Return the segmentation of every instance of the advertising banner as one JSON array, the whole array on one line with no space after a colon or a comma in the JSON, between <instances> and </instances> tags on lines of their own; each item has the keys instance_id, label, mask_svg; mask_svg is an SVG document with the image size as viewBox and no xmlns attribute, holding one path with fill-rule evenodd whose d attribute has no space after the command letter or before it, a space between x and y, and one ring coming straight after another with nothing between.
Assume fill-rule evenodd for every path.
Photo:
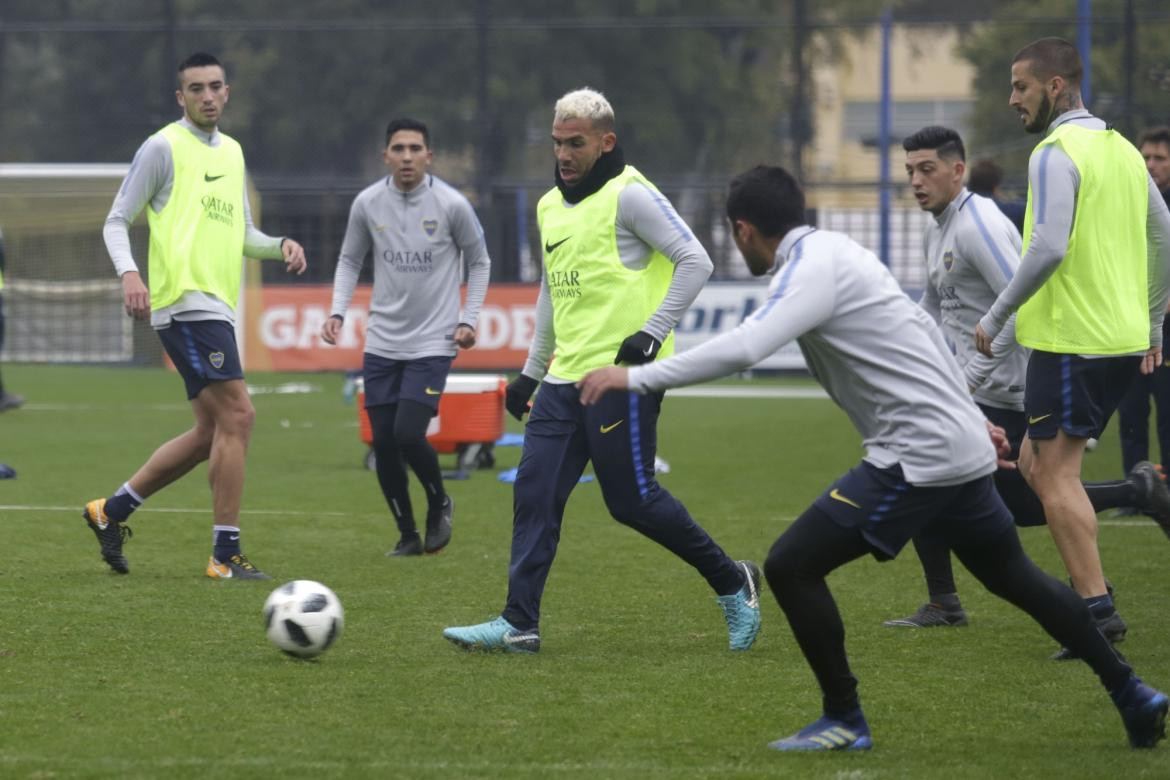
<instances>
[{"instance_id":1,"label":"advertising banner","mask_svg":"<svg viewBox=\"0 0 1170 780\"><path fill-rule=\"evenodd\" d=\"M331 285L263 286L247 292L245 358L248 370L307 371L331 370L348 371L360 369L371 286L358 285L336 347L321 341L320 330L330 311ZM491 284L479 317L476 348L459 351L453 370L517 371L523 366L535 327L535 306L539 288L536 284ZM768 290L763 282L719 282L707 284L676 329L677 350L683 351L735 327L766 300ZM801 369L805 364L795 341L755 366L764 369Z\"/></svg>"}]
</instances>

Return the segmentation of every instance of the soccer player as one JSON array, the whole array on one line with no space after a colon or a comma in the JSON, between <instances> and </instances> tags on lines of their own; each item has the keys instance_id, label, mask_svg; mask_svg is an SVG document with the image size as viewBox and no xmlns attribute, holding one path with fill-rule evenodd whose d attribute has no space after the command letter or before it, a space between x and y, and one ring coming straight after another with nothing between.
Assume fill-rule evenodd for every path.
<instances>
[{"instance_id":1,"label":"soccer player","mask_svg":"<svg viewBox=\"0 0 1170 780\"><path fill-rule=\"evenodd\" d=\"M874 744L845 652L844 626L825 579L836 568L870 554L880 561L892 559L914 534L927 533L950 545L964 565L993 593L1022 609L1090 665L1119 709L1132 746L1151 747L1163 737L1170 698L1143 683L1097 630L1084 603L1070 589L1038 568L1022 550L1012 518L992 484L998 453L1008 450L1002 431L989 424L974 403L958 365L933 319L906 296L878 258L843 234L817 230L805 224L804 196L795 179L783 169L759 166L733 179L726 204L734 239L753 275L772 274L767 301L736 329L667 360L635 367L608 367L589 373L579 385L581 402L604 405L608 397L657 392L734 373L750 366L796 338L809 368L862 435L866 456L832 485L774 542L765 564L765 576L823 692L823 717L769 747L780 751L859 750Z\"/></svg>"},{"instance_id":2,"label":"soccer player","mask_svg":"<svg viewBox=\"0 0 1170 780\"><path fill-rule=\"evenodd\" d=\"M10 393L5 390L2 380L0 380L0 412L18 408L24 403L24 398L16 394ZM5 269L5 255L2 234L0 234L0 293L4 286L3 273ZM5 330L3 297L0 294L0 351L3 347Z\"/></svg>"},{"instance_id":3,"label":"soccer player","mask_svg":"<svg viewBox=\"0 0 1170 780\"><path fill-rule=\"evenodd\" d=\"M997 338L993 358L976 352L973 336L976 324L1015 273L1019 264L1020 236L1007 216L988 198L971 193L963 185L966 152L960 135L951 128L928 126L904 139L906 173L918 204L934 217L925 230L924 241L928 278L920 305L939 323L956 356L975 401L988 420L1006 431L1015 461L1028 424L1024 411L1024 389L1028 350L1016 343L1013 317ZM927 535L914 538L914 546L922 563L930 599L913 615L884 623L892 627L938 627L967 625L967 617L957 593L948 549ZM1170 495L1152 463L1135 462L1127 480L1084 485L1095 510L1137 505L1163 522L1170 523ZM1018 525L1036 525L1045 523L1044 507L1016 468L1002 468L994 474L996 487ZM1114 612L1100 627L1111 640L1120 641L1125 632L1125 622Z\"/></svg>"},{"instance_id":4,"label":"soccer player","mask_svg":"<svg viewBox=\"0 0 1170 780\"><path fill-rule=\"evenodd\" d=\"M672 331L714 268L706 252L664 196L625 159L614 131L614 111L602 94L587 88L567 93L555 103L552 131L556 185L537 204L537 219L544 248L544 272L538 299L535 333L522 374L507 387L506 407L518 420L528 411L530 397L540 385L528 422L514 492L514 521L506 605L500 617L484 624L445 628L443 637L464 648L536 653L540 646L539 622L541 595L557 549L565 504L587 463L591 461L611 516L666 548L699 571L713 589L727 621L731 650L748 650L759 632L758 569L753 563L733 561L655 477L656 426L663 394L611 394L598 406L581 407L575 382L596 367L613 363L642 364L673 352Z\"/></svg>"},{"instance_id":5,"label":"soccer player","mask_svg":"<svg viewBox=\"0 0 1170 780\"><path fill-rule=\"evenodd\" d=\"M1021 49L1011 62L1011 103L1028 133L1047 134L1031 154L1023 252L1018 271L975 328L975 342L981 354L993 355L992 344L1015 312L1018 343L1032 349L1026 375L1025 402L1028 424L1018 464L1044 506L1049 529L1076 589L1098 621L1121 626L1105 582L1097 542L1097 517L1079 476L1088 438L1098 438L1135 376L1151 373L1162 360L1161 341L1170 270L1170 215L1147 171L1141 155L1127 139L1084 109L1080 98L1081 60L1075 47L1060 38L1044 38Z\"/></svg>"},{"instance_id":6,"label":"soccer player","mask_svg":"<svg viewBox=\"0 0 1170 780\"><path fill-rule=\"evenodd\" d=\"M383 160L391 174L366 188L354 199L335 274L331 317L323 325L322 338L335 345L367 254L373 254L374 282L363 359L365 402L372 429L378 481L401 536L390 556L414 556L441 551L451 539L453 502L445 490L437 455L425 437L428 424L435 414L456 351L474 346L477 320L489 281L490 262L481 226L468 200L445 182L427 172L433 160L428 128L420 121L406 118L392 120L386 130ZM425 540L420 540L413 513L404 459L408 463L425 490L428 505ZM460 307L460 286L465 261L468 271L467 301Z\"/></svg>"},{"instance_id":7,"label":"soccer player","mask_svg":"<svg viewBox=\"0 0 1170 780\"><path fill-rule=\"evenodd\" d=\"M234 330L243 256L283 260L289 273L303 274L307 264L302 247L290 238L271 237L254 228L247 196L245 162L239 143L217 129L230 92L224 67L211 54L194 53L179 65L176 98L184 116L153 134L139 148L104 225L104 239L123 287L125 309L131 317L149 319L183 380L196 422L190 430L161 445L111 497L87 502L83 516L99 542L102 557L116 573L129 573L122 543L132 535L126 520L146 499L206 460L213 502L213 549L205 574L214 579L268 579L241 550L239 516L247 448L255 414L244 380ZM143 207L149 209L149 289L144 285L131 251L128 229Z\"/></svg>"}]
</instances>

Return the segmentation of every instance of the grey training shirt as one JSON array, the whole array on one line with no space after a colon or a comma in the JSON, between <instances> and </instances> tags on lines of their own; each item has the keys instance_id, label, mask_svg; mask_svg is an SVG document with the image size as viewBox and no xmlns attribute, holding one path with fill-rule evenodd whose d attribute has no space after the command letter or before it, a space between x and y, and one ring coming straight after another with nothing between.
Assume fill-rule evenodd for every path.
<instances>
[{"instance_id":1,"label":"grey training shirt","mask_svg":"<svg viewBox=\"0 0 1170 780\"><path fill-rule=\"evenodd\" d=\"M629 368L629 388L641 393L710 380L753 365L796 338L810 370L862 435L867 461L882 469L900 464L907 481L915 485L943 485L963 483L996 471L996 458L982 414L973 401L956 362L939 329L926 312L907 297L886 267L871 253L844 234L802 227L790 231L779 244L767 301L735 329L666 360Z\"/></svg>"},{"instance_id":2,"label":"grey training shirt","mask_svg":"<svg viewBox=\"0 0 1170 780\"><path fill-rule=\"evenodd\" d=\"M923 234L928 280L920 305L938 322L950 343L976 401L994 407L1022 411L1024 407L1024 385L1029 351L1016 342L1013 316L993 344L993 359L976 351L974 337L975 327L1014 275L1020 261L1021 238L1014 225L992 200L972 193L964 188L929 225Z\"/></svg>"},{"instance_id":3,"label":"grey training shirt","mask_svg":"<svg viewBox=\"0 0 1170 780\"><path fill-rule=\"evenodd\" d=\"M986 334L994 340L1011 314L1036 293L1061 263L1067 250L1074 221L1080 177L1076 166L1059 145L1053 144L1033 153L1029 162L1029 188L1032 193L1044 193L1043 197L1033 197L1034 217L1030 241L1016 275L980 322ZM1146 227L1148 250L1148 276L1151 346L1161 346L1164 309L1170 290L1170 214L1156 186L1150 177ZM1108 125L1083 108L1064 113L1050 124L1048 131L1068 122L1094 130L1104 130Z\"/></svg>"},{"instance_id":4,"label":"grey training shirt","mask_svg":"<svg viewBox=\"0 0 1170 780\"><path fill-rule=\"evenodd\" d=\"M643 270L655 251L667 257L675 266L670 285L662 302L641 329L660 341L664 340L696 298L714 267L706 251L664 196L632 180L620 192L616 217L616 244L621 263L632 270ZM533 339L522 373L534 379L562 384L569 381L546 373L554 349L553 306L546 278L542 276Z\"/></svg>"},{"instance_id":5,"label":"grey training shirt","mask_svg":"<svg viewBox=\"0 0 1170 780\"><path fill-rule=\"evenodd\" d=\"M157 133L148 138L138 149L104 224L103 237L118 276L140 270L132 255L129 228L147 203L156 212L160 212L169 200L174 180L174 167L170 145L161 134ZM172 305L151 312L151 324L156 329L167 327L172 320L202 320L215 319L234 322L236 302L222 301L209 293L193 290L187 292ZM243 195L245 232L244 243L244 256L260 259L280 259L282 237L270 237L254 227L246 186ZM218 129L207 134L184 117L178 122L202 142L213 147L220 145Z\"/></svg>"},{"instance_id":6,"label":"grey training shirt","mask_svg":"<svg viewBox=\"0 0 1170 780\"><path fill-rule=\"evenodd\" d=\"M388 359L402 360L456 354L453 334L460 322L475 328L490 277L490 262L481 226L469 202L459 191L430 174L408 193L398 189L390 175L367 187L354 199L335 274L331 314L343 317L349 306L366 256L372 252L374 260L374 285L366 334L365 351ZM460 311L460 287L463 261L468 265L467 301Z\"/></svg>"}]
</instances>

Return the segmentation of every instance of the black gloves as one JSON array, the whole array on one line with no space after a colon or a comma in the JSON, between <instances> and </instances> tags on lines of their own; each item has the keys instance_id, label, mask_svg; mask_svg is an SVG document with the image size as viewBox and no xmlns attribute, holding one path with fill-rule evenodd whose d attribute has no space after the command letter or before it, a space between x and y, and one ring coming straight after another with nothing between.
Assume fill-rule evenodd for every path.
<instances>
[{"instance_id":1,"label":"black gloves","mask_svg":"<svg viewBox=\"0 0 1170 780\"><path fill-rule=\"evenodd\" d=\"M505 406L508 412L517 420L522 420L523 416L530 408L529 400L539 385L538 381L528 376L521 374L506 386L505 397Z\"/></svg>"},{"instance_id":2,"label":"black gloves","mask_svg":"<svg viewBox=\"0 0 1170 780\"><path fill-rule=\"evenodd\" d=\"M623 363L631 365L638 365L654 361L662 343L649 334L643 331L639 331L629 336L622 342L614 361L615 365Z\"/></svg>"}]
</instances>

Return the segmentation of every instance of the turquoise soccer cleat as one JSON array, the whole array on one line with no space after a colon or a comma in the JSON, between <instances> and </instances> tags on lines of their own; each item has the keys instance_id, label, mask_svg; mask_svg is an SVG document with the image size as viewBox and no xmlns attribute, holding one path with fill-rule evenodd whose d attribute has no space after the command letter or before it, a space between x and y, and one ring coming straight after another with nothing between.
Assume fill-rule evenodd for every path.
<instances>
[{"instance_id":1,"label":"turquoise soccer cleat","mask_svg":"<svg viewBox=\"0 0 1170 780\"><path fill-rule=\"evenodd\" d=\"M519 631L501 616L485 623L470 626L456 627L449 627L443 630L444 638L464 649L471 651L522 653L537 653L540 647L539 631Z\"/></svg>"},{"instance_id":2,"label":"turquoise soccer cleat","mask_svg":"<svg viewBox=\"0 0 1170 780\"><path fill-rule=\"evenodd\" d=\"M748 560L736 562L744 570L745 584L736 594L715 597L723 611L728 625L730 650L743 651L752 647L760 628L760 603L759 596L760 572L757 566Z\"/></svg>"}]
</instances>

